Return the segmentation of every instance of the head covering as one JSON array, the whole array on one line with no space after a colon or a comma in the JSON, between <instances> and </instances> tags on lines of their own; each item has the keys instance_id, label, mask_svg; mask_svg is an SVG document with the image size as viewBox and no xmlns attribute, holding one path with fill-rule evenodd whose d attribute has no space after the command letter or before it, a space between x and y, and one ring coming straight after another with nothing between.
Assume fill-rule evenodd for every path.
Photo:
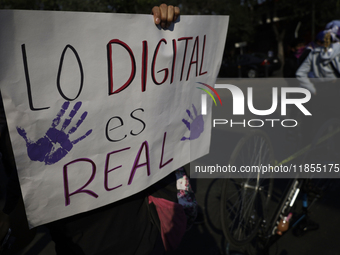
<instances>
[{"instance_id":1,"label":"head covering","mask_svg":"<svg viewBox=\"0 0 340 255\"><path fill-rule=\"evenodd\" d=\"M323 42L325 34L326 34L325 31L322 31L318 33L316 37L316 41L318 41Z\"/></svg>"},{"instance_id":2,"label":"head covering","mask_svg":"<svg viewBox=\"0 0 340 255\"><path fill-rule=\"evenodd\" d=\"M325 29L330 29L334 27L335 26L340 27L340 20L334 20L330 22L326 25Z\"/></svg>"},{"instance_id":3,"label":"head covering","mask_svg":"<svg viewBox=\"0 0 340 255\"><path fill-rule=\"evenodd\" d=\"M326 33L330 33L333 42L339 42L340 40L340 28L339 30L340 24L340 20L334 20L330 22L326 25L326 26L324 31L323 31L326 35Z\"/></svg>"}]
</instances>

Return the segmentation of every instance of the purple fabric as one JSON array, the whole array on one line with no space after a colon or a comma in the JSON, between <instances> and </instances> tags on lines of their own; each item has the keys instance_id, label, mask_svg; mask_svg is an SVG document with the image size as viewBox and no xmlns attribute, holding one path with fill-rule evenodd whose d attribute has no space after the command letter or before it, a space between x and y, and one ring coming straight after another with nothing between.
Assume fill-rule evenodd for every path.
<instances>
[{"instance_id":1,"label":"purple fabric","mask_svg":"<svg viewBox=\"0 0 340 255\"><path fill-rule=\"evenodd\" d=\"M303 47L299 48L298 50L296 50L294 54L297 59L299 59L301 55L302 55L305 50L305 47Z\"/></svg>"}]
</instances>

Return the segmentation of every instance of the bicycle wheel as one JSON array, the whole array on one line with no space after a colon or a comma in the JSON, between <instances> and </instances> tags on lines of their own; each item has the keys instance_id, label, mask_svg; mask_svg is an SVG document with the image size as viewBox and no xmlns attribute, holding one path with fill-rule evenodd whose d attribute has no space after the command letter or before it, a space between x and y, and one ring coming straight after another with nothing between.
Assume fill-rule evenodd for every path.
<instances>
[{"instance_id":1,"label":"bicycle wheel","mask_svg":"<svg viewBox=\"0 0 340 255\"><path fill-rule=\"evenodd\" d=\"M273 179L264 179L260 172L251 175L245 174L243 178L225 179L222 187L221 206L221 218L222 228L225 236L231 244L238 246L248 243L255 237L266 212L268 203L270 199L273 186ZM240 170L240 166L259 166L262 164L274 164L274 156L272 147L268 137L264 132L257 130L249 134L240 140L233 152L229 164L235 166Z\"/></svg>"}]
</instances>

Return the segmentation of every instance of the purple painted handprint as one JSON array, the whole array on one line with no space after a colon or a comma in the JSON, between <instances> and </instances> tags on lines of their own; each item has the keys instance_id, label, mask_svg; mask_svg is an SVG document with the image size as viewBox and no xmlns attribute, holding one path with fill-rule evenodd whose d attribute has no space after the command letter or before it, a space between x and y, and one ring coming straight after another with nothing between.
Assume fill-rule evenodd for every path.
<instances>
[{"instance_id":1,"label":"purple painted handprint","mask_svg":"<svg viewBox=\"0 0 340 255\"><path fill-rule=\"evenodd\" d=\"M53 121L51 127L47 131L44 137L41 138L34 142L27 138L27 134L25 130L21 127L17 127L18 134L23 137L26 143L28 156L32 161L36 161L45 162L46 165L51 165L57 162L63 158L66 154L70 152L74 145L85 138L92 133L92 128L88 131L82 136L72 141L69 139L69 135L75 132L82 123L87 116L87 112L83 113L80 118L77 122L76 125L69 129L67 135L65 130L70 124L73 118L78 111L82 104L81 102L77 102L74 106L73 110L69 113L69 118L65 119L62 126L60 130L56 128L60 122L62 117L68 108L70 103L68 101L63 104L61 109Z\"/></svg>"},{"instance_id":2,"label":"purple painted handprint","mask_svg":"<svg viewBox=\"0 0 340 255\"><path fill-rule=\"evenodd\" d=\"M188 121L184 119L182 119L182 121L187 127L190 131L190 137L184 137L184 135L181 139L181 141L188 140L194 140L198 138L204 130L204 124L203 115L199 115L198 116L197 111L194 105L191 106L193 106L194 114L195 116L193 117L189 109L185 110L192 121L191 123Z\"/></svg>"}]
</instances>

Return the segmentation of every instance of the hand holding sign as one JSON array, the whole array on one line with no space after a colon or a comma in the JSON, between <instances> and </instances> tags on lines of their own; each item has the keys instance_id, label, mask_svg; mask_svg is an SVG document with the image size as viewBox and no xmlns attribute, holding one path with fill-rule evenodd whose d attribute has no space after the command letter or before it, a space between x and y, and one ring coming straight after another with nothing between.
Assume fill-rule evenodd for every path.
<instances>
[{"instance_id":1,"label":"hand holding sign","mask_svg":"<svg viewBox=\"0 0 340 255\"><path fill-rule=\"evenodd\" d=\"M163 28L168 28L171 24L171 23L176 21L180 14L180 8L175 6L175 7L171 5L167 6L167 5L163 3L159 7L157 6L153 7L152 12L152 13L154 17L154 21L156 25L159 25Z\"/></svg>"},{"instance_id":2,"label":"hand holding sign","mask_svg":"<svg viewBox=\"0 0 340 255\"><path fill-rule=\"evenodd\" d=\"M70 124L74 116L78 111L81 106L82 102L77 102L72 110L69 115L69 119L65 119L60 131L56 128L60 122L62 117L69 106L70 102L65 102L56 117L53 121L51 127L47 131L45 136L39 139L35 142L33 142L27 137L27 133L23 128L17 127L18 134L23 137L26 143L28 156L32 161L36 161L45 162L46 165L51 165L57 162L63 158L66 154L70 152L74 145L85 138L92 133L92 129L86 132L86 134L72 141L71 141L68 136L75 132L82 123L87 116L87 112L83 113L78 121L75 126L70 129L67 134L65 130Z\"/></svg>"}]
</instances>

